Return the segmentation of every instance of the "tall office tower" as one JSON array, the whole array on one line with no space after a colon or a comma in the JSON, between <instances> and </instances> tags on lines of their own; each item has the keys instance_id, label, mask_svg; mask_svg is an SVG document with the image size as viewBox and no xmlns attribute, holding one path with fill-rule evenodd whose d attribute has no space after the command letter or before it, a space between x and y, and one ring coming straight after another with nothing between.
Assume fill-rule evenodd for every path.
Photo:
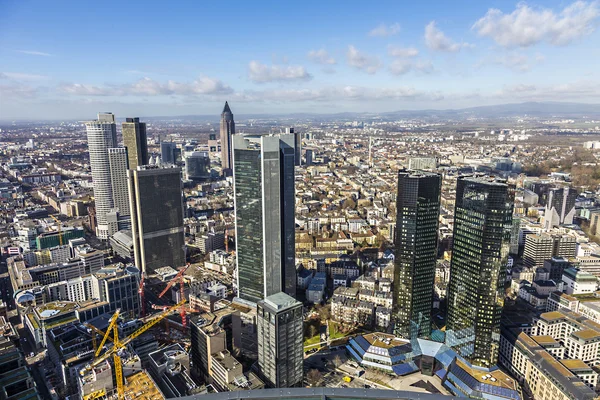
<instances>
[{"instance_id":1,"label":"tall office tower","mask_svg":"<svg viewBox=\"0 0 600 400\"><path fill-rule=\"evenodd\" d=\"M161 155L161 159L162 163L167 164L174 164L176 160L175 150L177 149L176 144L177 143L171 142L162 142L160 143Z\"/></svg>"},{"instance_id":2,"label":"tall office tower","mask_svg":"<svg viewBox=\"0 0 600 400\"><path fill-rule=\"evenodd\" d=\"M303 380L303 327L302 304L283 292L280 292L267 297L257 304L258 356L258 365L259 371L268 386L275 388L288 388L301 385Z\"/></svg>"},{"instance_id":3,"label":"tall office tower","mask_svg":"<svg viewBox=\"0 0 600 400\"><path fill-rule=\"evenodd\" d=\"M438 174L423 172L413 172L399 171L398 176L397 215L396 230L397 234L394 279L393 313L395 334L400 337L408 339L415 339L419 337L429 337L431 333L431 313L433 306L433 298L437 252L437 237L440 206L441 178Z\"/></svg>"},{"instance_id":4,"label":"tall office tower","mask_svg":"<svg viewBox=\"0 0 600 400\"><path fill-rule=\"evenodd\" d=\"M548 193L548 198L545 209L543 225L543 228L547 230L562 224L568 225L573 224L573 219L575 215L575 204L578 194L575 189L568 187L562 188L551 188Z\"/></svg>"},{"instance_id":5,"label":"tall office tower","mask_svg":"<svg viewBox=\"0 0 600 400\"><path fill-rule=\"evenodd\" d=\"M306 166L311 166L313 162L313 150L309 149L307 149L305 153Z\"/></svg>"},{"instance_id":6,"label":"tall office tower","mask_svg":"<svg viewBox=\"0 0 600 400\"><path fill-rule=\"evenodd\" d=\"M186 262L183 217L183 202L181 172L181 168L154 168L147 166L142 166L135 170L128 170L129 199L131 212L131 226L134 249L135 265L146 274L150 274L158 268L168 266L175 268L183 266Z\"/></svg>"},{"instance_id":7,"label":"tall office tower","mask_svg":"<svg viewBox=\"0 0 600 400\"><path fill-rule=\"evenodd\" d=\"M234 198L236 214L236 229L238 284L238 295L241 299L255 303L268 296L282 291L294 297L296 284L295 259L295 244L294 141L293 135L280 135L248 136L234 135L233 139L234 179Z\"/></svg>"},{"instance_id":8,"label":"tall office tower","mask_svg":"<svg viewBox=\"0 0 600 400\"><path fill-rule=\"evenodd\" d=\"M129 169L137 169L138 166L147 165L149 161L148 156L147 138L146 127L146 123L140 122L138 117L134 118L126 118L126 122L122 123L122 130L124 146L127 148L129 164L128 162Z\"/></svg>"},{"instance_id":9,"label":"tall office tower","mask_svg":"<svg viewBox=\"0 0 600 400\"><path fill-rule=\"evenodd\" d=\"M292 134L294 137L295 159L295 163L296 167L301 165L302 143L302 136L300 133L296 132L295 131L293 127L288 127L290 128L286 128L285 133L288 134Z\"/></svg>"},{"instance_id":10,"label":"tall office tower","mask_svg":"<svg viewBox=\"0 0 600 400\"><path fill-rule=\"evenodd\" d=\"M497 363L500 334L500 318L503 306L506 268L510 244L514 198L514 188L500 181L488 178L468 177L461 177L457 181L453 246L448 294L447 298L448 312L446 331L446 344L452 347L462 356L474 365L487 368L493 367Z\"/></svg>"},{"instance_id":11,"label":"tall office tower","mask_svg":"<svg viewBox=\"0 0 600 400\"><path fill-rule=\"evenodd\" d=\"M197 152L195 151L186 153L185 160L185 175L188 180L206 180L210 178L210 160L209 156L207 152Z\"/></svg>"},{"instance_id":12,"label":"tall office tower","mask_svg":"<svg viewBox=\"0 0 600 400\"><path fill-rule=\"evenodd\" d=\"M221 115L220 128L221 152L221 159L222 175L226 176L231 175L231 170L233 165L232 160L232 136L235 135L235 123L233 114L227 102L226 101L223 111Z\"/></svg>"},{"instance_id":13,"label":"tall office tower","mask_svg":"<svg viewBox=\"0 0 600 400\"><path fill-rule=\"evenodd\" d=\"M108 149L116 147L117 143L115 118L112 113L99 113L97 120L85 122L88 144L89 156L92 173L93 186L97 224L96 229L96 234L100 239L107 240L110 234L106 216L114 206L113 199L110 168Z\"/></svg>"},{"instance_id":14,"label":"tall office tower","mask_svg":"<svg viewBox=\"0 0 600 400\"><path fill-rule=\"evenodd\" d=\"M127 181L128 151L123 147L119 148L112 148L108 149L112 191L113 203L114 208L116 208L120 216L130 216L129 198Z\"/></svg>"}]
</instances>

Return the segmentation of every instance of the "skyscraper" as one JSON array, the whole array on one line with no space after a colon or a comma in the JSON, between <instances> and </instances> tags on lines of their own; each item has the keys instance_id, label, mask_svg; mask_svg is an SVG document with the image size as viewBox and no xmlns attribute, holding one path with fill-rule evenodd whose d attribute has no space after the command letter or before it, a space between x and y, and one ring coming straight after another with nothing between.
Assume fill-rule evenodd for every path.
<instances>
[{"instance_id":1,"label":"skyscraper","mask_svg":"<svg viewBox=\"0 0 600 400\"><path fill-rule=\"evenodd\" d=\"M176 160L175 150L177 149L176 144L177 143L171 142L162 142L160 143L161 155L161 159L162 163L167 164L174 164Z\"/></svg>"},{"instance_id":2,"label":"skyscraper","mask_svg":"<svg viewBox=\"0 0 600 400\"><path fill-rule=\"evenodd\" d=\"M282 291L295 297L296 276L295 267L295 223L294 164L295 156L293 135L280 135L246 136L235 135L233 139L234 177L234 198L236 214L236 232L238 279L238 296L242 299L255 303L268 296Z\"/></svg>"},{"instance_id":3,"label":"skyscraper","mask_svg":"<svg viewBox=\"0 0 600 400\"><path fill-rule=\"evenodd\" d=\"M440 203L441 179L438 174L423 172L413 172L399 171L398 176L398 183L396 233L396 252L394 276L394 292L393 313L395 334L406 339L421 337L428 337L431 333L431 313L433 306L433 297L437 251L437 239Z\"/></svg>"},{"instance_id":4,"label":"skyscraper","mask_svg":"<svg viewBox=\"0 0 600 400\"><path fill-rule=\"evenodd\" d=\"M303 378L303 325L302 304L284 293L280 292L269 296L257 304L258 350L258 365L260 373L268 386L275 388L287 388L301 385Z\"/></svg>"},{"instance_id":5,"label":"skyscraper","mask_svg":"<svg viewBox=\"0 0 600 400\"><path fill-rule=\"evenodd\" d=\"M146 274L150 274L158 268L166 266L177 268L185 264L185 249L183 215L183 202L181 172L181 168L164 168L138 167L138 169L128 171L129 198L131 213L131 220L132 238L134 247L135 265Z\"/></svg>"},{"instance_id":6,"label":"skyscraper","mask_svg":"<svg viewBox=\"0 0 600 400\"><path fill-rule=\"evenodd\" d=\"M123 147L118 148L112 148L108 149L112 191L113 203L113 207L116 208L120 216L129 216L130 212L127 179L127 168L128 162L127 157L128 151Z\"/></svg>"},{"instance_id":7,"label":"skyscraper","mask_svg":"<svg viewBox=\"0 0 600 400\"><path fill-rule=\"evenodd\" d=\"M232 160L232 137L235 133L235 126L234 117L227 102L226 101L223 111L221 115L220 128L221 152L221 159L222 175L226 176L231 174L231 170L233 165Z\"/></svg>"},{"instance_id":8,"label":"skyscraper","mask_svg":"<svg viewBox=\"0 0 600 400\"><path fill-rule=\"evenodd\" d=\"M448 315L446 329L446 344L452 347L462 356L474 365L489 368L497 363L500 335L500 320L504 299L504 286L506 274L506 266L510 245L510 239L514 198L514 189L503 182L489 178L461 177L457 182L453 244L449 286L447 299L448 305Z\"/></svg>"},{"instance_id":9,"label":"skyscraper","mask_svg":"<svg viewBox=\"0 0 600 400\"><path fill-rule=\"evenodd\" d=\"M195 151L186 153L185 158L185 171L186 179L191 180L205 180L210 178L210 160L208 152L200 152Z\"/></svg>"},{"instance_id":10,"label":"skyscraper","mask_svg":"<svg viewBox=\"0 0 600 400\"><path fill-rule=\"evenodd\" d=\"M286 128L285 133L294 135L295 158L295 165L300 167L301 163L302 143L302 136L300 133L296 132L295 131L293 127L289 127L291 128Z\"/></svg>"},{"instance_id":11,"label":"skyscraper","mask_svg":"<svg viewBox=\"0 0 600 400\"><path fill-rule=\"evenodd\" d=\"M122 123L122 130L124 146L127 148L128 158L128 169L135 169L139 166L146 165L148 164L148 153L146 127L146 123L139 122L139 118L126 118L126 122Z\"/></svg>"},{"instance_id":12,"label":"skyscraper","mask_svg":"<svg viewBox=\"0 0 600 400\"><path fill-rule=\"evenodd\" d=\"M106 216L114 206L113 199L110 168L108 149L117 146L115 116L111 113L98 113L98 120L85 122L88 144L89 156L92 176L96 215L97 220L96 235L101 239L105 240L114 232L110 232Z\"/></svg>"},{"instance_id":13,"label":"skyscraper","mask_svg":"<svg viewBox=\"0 0 600 400\"><path fill-rule=\"evenodd\" d=\"M573 219L575 215L575 204L578 194L575 189L568 187L562 188L553 188L548 191L547 203L545 209L543 221L543 228L547 230L562 224L568 225L573 224Z\"/></svg>"}]
</instances>

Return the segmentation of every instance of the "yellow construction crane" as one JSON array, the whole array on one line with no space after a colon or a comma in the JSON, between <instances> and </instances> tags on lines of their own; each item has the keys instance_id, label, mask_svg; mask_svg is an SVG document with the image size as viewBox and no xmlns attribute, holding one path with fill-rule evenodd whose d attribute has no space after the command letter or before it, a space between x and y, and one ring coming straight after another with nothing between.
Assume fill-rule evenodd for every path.
<instances>
[{"instance_id":1,"label":"yellow construction crane","mask_svg":"<svg viewBox=\"0 0 600 400\"><path fill-rule=\"evenodd\" d=\"M93 331L91 337L92 339L93 349L95 353L97 350L96 335L95 333L99 334L101 338L105 336L105 332L88 323L84 323L83 325ZM113 343L113 338L108 337L108 340L112 341Z\"/></svg>"},{"instance_id":2,"label":"yellow construction crane","mask_svg":"<svg viewBox=\"0 0 600 400\"><path fill-rule=\"evenodd\" d=\"M109 321L109 324L105 334L100 344L96 350L95 354L95 358L99 356L104 345L110 333L113 328L116 329L117 325L117 320L120 313L120 308L119 310L118 308ZM116 337L113 337L113 341L116 345Z\"/></svg>"},{"instance_id":3,"label":"yellow construction crane","mask_svg":"<svg viewBox=\"0 0 600 400\"><path fill-rule=\"evenodd\" d=\"M118 327L116 323L120 310L117 310L110 320L109 325L100 344L97 349L95 355L96 359L81 370L79 374L83 375L91 370L96 366L102 363L112 356L115 367L115 374L117 385L118 400L122 400L124 391L123 384L123 379L121 359L118 354L119 350L123 349L133 340L151 328L172 312L185 304L186 300L184 299L176 305L170 307L158 314L144 325L123 340L119 340L118 335ZM109 338L111 330L113 334L112 340L114 345L105 352L102 356L98 357L101 352L104 345ZM85 400L90 400L96 398L90 396L100 396L106 393L101 390L87 395ZM94 330L93 336L95 336L95 332L102 332L95 327L91 330ZM90 327L92 326L86 323L86 326Z\"/></svg>"},{"instance_id":4,"label":"yellow construction crane","mask_svg":"<svg viewBox=\"0 0 600 400\"><path fill-rule=\"evenodd\" d=\"M59 236L59 243L61 247L63 244L63 237L61 223L59 219L52 215L49 216L57 223L57 227Z\"/></svg>"}]
</instances>

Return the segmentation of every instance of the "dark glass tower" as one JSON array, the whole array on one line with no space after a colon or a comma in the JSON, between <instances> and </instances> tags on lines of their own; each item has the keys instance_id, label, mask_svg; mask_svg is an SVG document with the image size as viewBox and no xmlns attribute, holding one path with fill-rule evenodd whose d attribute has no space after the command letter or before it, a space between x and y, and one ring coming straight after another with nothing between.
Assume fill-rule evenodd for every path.
<instances>
[{"instance_id":1,"label":"dark glass tower","mask_svg":"<svg viewBox=\"0 0 600 400\"><path fill-rule=\"evenodd\" d=\"M446 330L446 344L452 347L461 355L474 365L489 368L497 363L500 335L500 319L504 301L504 288L507 258L509 253L514 197L514 188L501 181L490 178L462 177L457 181L451 273L448 294L448 314Z\"/></svg>"},{"instance_id":2,"label":"dark glass tower","mask_svg":"<svg viewBox=\"0 0 600 400\"><path fill-rule=\"evenodd\" d=\"M241 299L256 303L263 298L282 291L295 298L296 275L295 270L294 163L294 135L264 136L243 136L237 135L233 137L234 179L238 281L238 295Z\"/></svg>"},{"instance_id":3,"label":"dark glass tower","mask_svg":"<svg viewBox=\"0 0 600 400\"><path fill-rule=\"evenodd\" d=\"M398 175L396 238L395 244L396 250L394 277L394 301L393 305L394 331L397 336L408 339L420 337L429 337L431 333L431 310L432 312L437 248L437 238L440 204L441 178L438 174L423 172L412 172L400 171Z\"/></svg>"},{"instance_id":4,"label":"dark glass tower","mask_svg":"<svg viewBox=\"0 0 600 400\"><path fill-rule=\"evenodd\" d=\"M139 121L139 118L126 118L126 122L122 123L122 130L124 146L127 150L128 158L128 169L135 169L139 166L146 165L148 164L148 153L146 127L145 123Z\"/></svg>"},{"instance_id":5,"label":"dark glass tower","mask_svg":"<svg viewBox=\"0 0 600 400\"><path fill-rule=\"evenodd\" d=\"M303 325L302 304L292 297L280 292L269 296L257 303L258 370L268 387L277 388L289 388L301 385L303 377Z\"/></svg>"},{"instance_id":6,"label":"dark glass tower","mask_svg":"<svg viewBox=\"0 0 600 400\"><path fill-rule=\"evenodd\" d=\"M221 115L220 128L221 152L221 159L222 175L231 175L232 163L232 137L235 133L235 123L233 114L227 102L226 101L223 111Z\"/></svg>"},{"instance_id":7,"label":"dark glass tower","mask_svg":"<svg viewBox=\"0 0 600 400\"><path fill-rule=\"evenodd\" d=\"M132 236L134 248L135 265L146 274L152 274L158 268L170 266L176 269L185 265L186 258L185 253L184 227L183 218L183 191L180 168L154 168L146 166L128 172L129 199L131 214Z\"/></svg>"}]
</instances>

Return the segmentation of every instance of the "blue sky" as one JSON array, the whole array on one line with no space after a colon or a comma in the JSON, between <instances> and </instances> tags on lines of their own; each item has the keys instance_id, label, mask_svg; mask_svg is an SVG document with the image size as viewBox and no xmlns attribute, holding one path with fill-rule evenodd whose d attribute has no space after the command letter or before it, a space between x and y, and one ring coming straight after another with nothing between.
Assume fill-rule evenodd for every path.
<instances>
[{"instance_id":1,"label":"blue sky","mask_svg":"<svg viewBox=\"0 0 600 400\"><path fill-rule=\"evenodd\" d=\"M599 2L573 1L516 2L512 1L440 1L420 2L394 1L339 1L265 2L243 1L204 2L105 1L101 2L4 0L0 2L0 119L91 118L98 111L113 111L119 116L133 115L146 116L202 114L218 114L227 99L236 114L307 112L382 111L430 108L452 108L526 101L557 101L600 102L600 6Z\"/></svg>"}]
</instances>

